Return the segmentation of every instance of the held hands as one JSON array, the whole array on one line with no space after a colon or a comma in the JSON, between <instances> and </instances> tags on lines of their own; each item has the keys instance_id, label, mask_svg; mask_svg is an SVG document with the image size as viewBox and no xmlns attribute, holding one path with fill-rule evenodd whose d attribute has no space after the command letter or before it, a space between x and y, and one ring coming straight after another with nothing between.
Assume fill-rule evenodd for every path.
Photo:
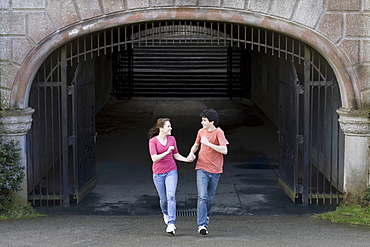
<instances>
[{"instance_id":1,"label":"held hands","mask_svg":"<svg viewBox=\"0 0 370 247\"><path fill-rule=\"evenodd\" d=\"M189 153L189 155L187 157L187 162L193 162L194 161L196 157L194 153Z\"/></svg>"}]
</instances>

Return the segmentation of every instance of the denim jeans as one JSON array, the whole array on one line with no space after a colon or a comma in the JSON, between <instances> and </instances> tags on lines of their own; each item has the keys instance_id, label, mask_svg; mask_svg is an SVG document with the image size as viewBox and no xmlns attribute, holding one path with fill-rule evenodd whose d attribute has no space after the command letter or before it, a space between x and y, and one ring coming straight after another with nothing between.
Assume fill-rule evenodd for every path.
<instances>
[{"instance_id":1,"label":"denim jeans","mask_svg":"<svg viewBox=\"0 0 370 247\"><path fill-rule=\"evenodd\" d=\"M221 174L216 174L207 172L202 169L198 169L196 172L197 188L198 192L197 215L197 222L198 226L204 226L208 227L208 217L211 211L211 208L214 202L214 198L219 179Z\"/></svg>"},{"instance_id":2,"label":"denim jeans","mask_svg":"<svg viewBox=\"0 0 370 247\"><path fill-rule=\"evenodd\" d=\"M176 217L176 199L175 197L178 180L178 170L173 170L169 172L162 174L153 174L153 181L157 190L159 196L160 202L160 206L161 210L164 215L168 215L168 223L174 224Z\"/></svg>"}]
</instances>

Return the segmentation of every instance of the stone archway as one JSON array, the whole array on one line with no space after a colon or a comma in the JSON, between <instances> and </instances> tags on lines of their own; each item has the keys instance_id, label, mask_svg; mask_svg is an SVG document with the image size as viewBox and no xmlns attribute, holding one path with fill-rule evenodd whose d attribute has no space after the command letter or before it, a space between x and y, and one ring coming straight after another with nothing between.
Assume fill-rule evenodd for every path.
<instances>
[{"instance_id":1,"label":"stone archway","mask_svg":"<svg viewBox=\"0 0 370 247\"><path fill-rule=\"evenodd\" d=\"M361 98L359 95L359 87L356 75L346 55L336 46L328 40L311 29L277 18L262 15L225 10L215 9L209 9L203 10L188 8L180 8L182 9L152 10L140 10L128 13L123 13L91 19L68 27L57 32L47 37L41 42L31 51L22 64L15 78L11 92L10 109L26 109L28 105L29 92L33 77L44 60L49 55L56 49L69 41L89 33L124 24L135 23L140 21L163 20L183 20L187 19L200 20L213 20L245 24L263 28L284 34L292 37L308 44L318 51L329 63L333 69L338 81L340 88L342 107L346 109L357 109L361 104ZM345 126L356 124L363 125L366 121L354 122L352 118L358 115L352 115L345 110L339 112L343 116L342 121ZM345 167L350 167L357 162L351 161L351 153L357 153L350 148L346 148L346 163ZM354 190L353 194L360 194L361 189L356 181L361 181L362 186L364 179L358 179L352 175L352 180L357 186L350 187ZM351 136L359 134L364 137L368 131L352 132L353 127L347 127ZM352 145L355 140L351 141L346 138L346 146L356 148ZM359 169L358 175L367 169L366 164ZM363 149L361 157L366 157L366 150ZM365 145L368 140L364 138L363 142Z\"/></svg>"},{"instance_id":2,"label":"stone archway","mask_svg":"<svg viewBox=\"0 0 370 247\"><path fill-rule=\"evenodd\" d=\"M208 10L201 12L195 9L188 9L184 8L164 11L154 10L145 10L132 13L111 16L95 20L86 21L82 23L64 29L55 34L48 37L36 47L32 51L27 57L18 72L16 76L12 90L11 99L11 108L26 108L28 103L29 89L34 75L43 61L52 51L71 40L80 37L89 33L124 24L128 24L143 21L174 19L175 20L189 19L198 20L214 20L217 15L217 21L225 21L256 26L270 30L276 31L302 41L311 46L324 56L334 70L340 86L342 104L344 108L351 109L356 109L359 104L359 100L358 91L354 89L358 87L356 77L354 72L347 58L342 52L328 40L309 29L279 19L269 18L262 15L250 14L220 10Z\"/></svg>"}]
</instances>

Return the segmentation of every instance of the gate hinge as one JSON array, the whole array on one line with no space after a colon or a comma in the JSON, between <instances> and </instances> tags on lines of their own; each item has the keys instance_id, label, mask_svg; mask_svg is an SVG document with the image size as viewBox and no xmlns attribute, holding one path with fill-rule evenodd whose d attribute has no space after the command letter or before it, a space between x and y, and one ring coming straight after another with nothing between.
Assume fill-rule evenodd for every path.
<instances>
[{"instance_id":1,"label":"gate hinge","mask_svg":"<svg viewBox=\"0 0 370 247\"><path fill-rule=\"evenodd\" d=\"M304 86L302 85L297 85L297 88L298 94L304 94Z\"/></svg>"},{"instance_id":2,"label":"gate hinge","mask_svg":"<svg viewBox=\"0 0 370 247\"><path fill-rule=\"evenodd\" d=\"M68 139L68 144L71 145L75 145L75 136L69 136Z\"/></svg>"},{"instance_id":3,"label":"gate hinge","mask_svg":"<svg viewBox=\"0 0 370 247\"><path fill-rule=\"evenodd\" d=\"M72 86L68 86L67 89L67 94L70 95L74 95L74 87L75 89L74 85L70 85Z\"/></svg>"},{"instance_id":4,"label":"gate hinge","mask_svg":"<svg viewBox=\"0 0 370 247\"><path fill-rule=\"evenodd\" d=\"M303 193L303 187L304 186L297 184L295 186L295 193L299 194Z\"/></svg>"},{"instance_id":5,"label":"gate hinge","mask_svg":"<svg viewBox=\"0 0 370 247\"><path fill-rule=\"evenodd\" d=\"M298 135L297 134L296 139L298 143L299 144L303 144L304 142L304 136L302 135Z\"/></svg>"}]
</instances>

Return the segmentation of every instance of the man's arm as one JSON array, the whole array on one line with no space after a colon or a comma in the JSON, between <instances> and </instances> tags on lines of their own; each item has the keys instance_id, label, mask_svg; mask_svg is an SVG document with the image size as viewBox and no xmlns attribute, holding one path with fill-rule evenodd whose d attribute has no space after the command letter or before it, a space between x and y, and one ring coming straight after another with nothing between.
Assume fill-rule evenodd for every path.
<instances>
[{"instance_id":1,"label":"man's arm","mask_svg":"<svg viewBox=\"0 0 370 247\"><path fill-rule=\"evenodd\" d=\"M226 145L220 146L210 143L206 137L202 137L201 139L201 143L211 148L217 152L222 153L220 154L226 155L228 152L227 146Z\"/></svg>"},{"instance_id":2,"label":"man's arm","mask_svg":"<svg viewBox=\"0 0 370 247\"><path fill-rule=\"evenodd\" d=\"M198 143L194 143L190 150L189 154L187 158L191 162L195 160L196 156L195 155L195 151L196 153L199 147L199 144Z\"/></svg>"}]
</instances>

